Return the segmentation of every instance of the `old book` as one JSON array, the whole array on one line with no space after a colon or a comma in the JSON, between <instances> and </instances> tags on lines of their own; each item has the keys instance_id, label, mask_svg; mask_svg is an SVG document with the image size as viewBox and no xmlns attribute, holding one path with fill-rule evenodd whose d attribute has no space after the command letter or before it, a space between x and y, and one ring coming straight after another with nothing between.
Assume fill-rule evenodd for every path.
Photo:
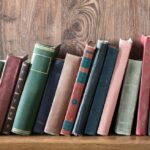
<instances>
[{"instance_id":1,"label":"old book","mask_svg":"<svg viewBox=\"0 0 150 150\"><path fill-rule=\"evenodd\" d=\"M48 78L46 86L42 100L40 106L36 120L34 126L33 131L34 133L43 134L44 132L44 128L49 114L50 110L54 97L58 83L62 69L64 62L64 60L62 59L54 59L54 61L52 63L51 69L50 69Z\"/></svg>"},{"instance_id":2,"label":"old book","mask_svg":"<svg viewBox=\"0 0 150 150\"><path fill-rule=\"evenodd\" d=\"M95 47L91 47L90 45L86 45L82 59L79 70L73 89L69 103L68 107L63 124L61 132L61 134L66 135L70 135L72 131L74 123L76 118L76 114L77 114L80 103L84 90L88 77L90 70L90 69L92 62L95 50Z\"/></svg>"},{"instance_id":3,"label":"old book","mask_svg":"<svg viewBox=\"0 0 150 150\"><path fill-rule=\"evenodd\" d=\"M0 61L0 76L1 78L1 74L2 74L5 62L1 60Z\"/></svg>"},{"instance_id":4,"label":"old book","mask_svg":"<svg viewBox=\"0 0 150 150\"><path fill-rule=\"evenodd\" d=\"M112 75L116 61L117 56L118 52L116 48L110 47L109 47L107 52L106 57L102 71L101 75L100 76L96 90L94 97L94 98L89 115L85 130L85 134L90 135L96 135L99 123L105 102L108 90L112 76Z\"/></svg>"},{"instance_id":5,"label":"old book","mask_svg":"<svg viewBox=\"0 0 150 150\"><path fill-rule=\"evenodd\" d=\"M0 133L2 130L3 124L6 116L7 114L8 109L12 99L12 97L17 80L20 70L21 65L23 60L22 58L10 55L8 55L6 59L6 61L1 78L0 79Z\"/></svg>"},{"instance_id":6,"label":"old book","mask_svg":"<svg viewBox=\"0 0 150 150\"><path fill-rule=\"evenodd\" d=\"M75 81L79 67L81 59L81 57L76 56L69 54L67 54L65 60L64 64L60 78L55 95L50 112L48 117L44 131L49 134L56 135L60 134L60 133L63 123L67 109L69 102L70 97L72 92Z\"/></svg>"},{"instance_id":7,"label":"old book","mask_svg":"<svg viewBox=\"0 0 150 150\"><path fill-rule=\"evenodd\" d=\"M118 134L125 135L131 135L132 128L135 112L136 105L138 96L139 87L141 75L141 71L142 61L131 60L131 58L128 63L127 70L125 76L125 78L123 84L123 89L122 89L120 101L118 114L117 115L117 119L115 128L115 132Z\"/></svg>"},{"instance_id":8,"label":"old book","mask_svg":"<svg viewBox=\"0 0 150 150\"><path fill-rule=\"evenodd\" d=\"M16 114L12 129L12 132L16 134L24 135L28 135L31 133L33 126L38 110L46 83L48 77L48 73L50 68L52 59L53 59L55 50L54 47L49 47L51 46L44 45L37 43L35 46L33 53L31 62L31 66L29 72L21 97Z\"/></svg>"},{"instance_id":9,"label":"old book","mask_svg":"<svg viewBox=\"0 0 150 150\"><path fill-rule=\"evenodd\" d=\"M77 116L74 127L72 133L75 135L80 135L84 133L85 126L87 121L90 109L94 96L94 95L97 85L99 78L100 75L102 70L103 64L107 50L108 46L108 42L106 41L102 41L98 40L96 48L97 48L97 52L96 52L94 61L92 65L91 71L89 77L85 90L81 103Z\"/></svg>"},{"instance_id":10,"label":"old book","mask_svg":"<svg viewBox=\"0 0 150 150\"><path fill-rule=\"evenodd\" d=\"M143 46L143 59L142 68L141 81L139 97L138 110L137 118L136 135L145 135L147 134L148 126L148 116L150 96L150 37L142 35L141 38L141 42Z\"/></svg>"},{"instance_id":11,"label":"old book","mask_svg":"<svg viewBox=\"0 0 150 150\"><path fill-rule=\"evenodd\" d=\"M12 127L16 112L20 99L23 89L28 73L30 65L29 63L25 62L24 63L23 61L22 66L20 70L19 77L18 77L14 92L13 94L11 103L9 108L8 111L6 118L4 122L3 129L2 128L2 133L8 135L6 134L10 134Z\"/></svg>"},{"instance_id":12,"label":"old book","mask_svg":"<svg viewBox=\"0 0 150 150\"><path fill-rule=\"evenodd\" d=\"M108 135L112 120L115 110L119 94L123 79L127 64L128 60L132 45L132 40L130 39L126 41L120 39L119 44L119 51L113 74L109 88L105 103L102 114L99 125L98 129L97 134L104 135Z\"/></svg>"}]
</instances>

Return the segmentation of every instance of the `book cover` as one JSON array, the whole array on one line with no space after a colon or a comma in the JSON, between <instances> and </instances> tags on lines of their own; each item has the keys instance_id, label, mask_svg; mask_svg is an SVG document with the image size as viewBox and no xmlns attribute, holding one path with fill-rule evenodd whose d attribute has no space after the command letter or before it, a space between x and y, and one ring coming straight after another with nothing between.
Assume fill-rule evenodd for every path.
<instances>
[{"instance_id":1,"label":"book cover","mask_svg":"<svg viewBox=\"0 0 150 150\"><path fill-rule=\"evenodd\" d=\"M98 40L96 48L96 52L94 61L93 62L91 70L87 84L84 92L82 100L80 106L75 123L73 129L72 133L75 135L80 135L84 133L85 126L87 121L90 109L94 96L97 85L99 78L100 75L102 70L103 64L107 50L108 46L108 42L106 41L102 41Z\"/></svg>"},{"instance_id":2,"label":"book cover","mask_svg":"<svg viewBox=\"0 0 150 150\"><path fill-rule=\"evenodd\" d=\"M12 129L12 132L16 134L23 135L28 135L31 133L36 117L41 100L44 91L48 76L49 71L51 64L52 58L53 60L55 50L54 47L51 47L47 45L44 45L37 43L36 42L32 57L31 61L31 65L27 79L22 93L18 107L14 121Z\"/></svg>"},{"instance_id":3,"label":"book cover","mask_svg":"<svg viewBox=\"0 0 150 150\"><path fill-rule=\"evenodd\" d=\"M115 110L119 94L123 79L130 53L132 45L132 40L130 39L126 41L121 39L120 38L119 45L119 51L116 62L112 78L110 84L106 99L103 110L102 115L100 120L98 129L97 134L104 135L108 135L111 124Z\"/></svg>"},{"instance_id":4,"label":"book cover","mask_svg":"<svg viewBox=\"0 0 150 150\"><path fill-rule=\"evenodd\" d=\"M70 97L72 92L75 81L79 68L80 63L82 58L74 55L68 54L67 53L64 64L60 78L57 88L54 98L51 108L46 124L44 131L48 134L56 135L60 134L60 133L63 123L67 109L69 102Z\"/></svg>"},{"instance_id":5,"label":"book cover","mask_svg":"<svg viewBox=\"0 0 150 150\"><path fill-rule=\"evenodd\" d=\"M136 105L138 96L139 87L141 75L141 71L142 61L132 60L130 59L128 63L127 69L126 71L125 78L123 84L123 88L121 92L121 95L119 107L115 129L115 133L123 135L131 135L131 134L133 123L135 112Z\"/></svg>"},{"instance_id":6,"label":"book cover","mask_svg":"<svg viewBox=\"0 0 150 150\"><path fill-rule=\"evenodd\" d=\"M96 135L99 123L103 109L103 107L105 103L106 98L110 83L112 76L112 75L116 61L116 60L118 53L117 49L112 47L109 47L107 51L106 58L104 62L104 64L101 75L100 76L96 90L94 97L94 99L91 108L88 118L88 120L86 126L85 131L84 133L88 135Z\"/></svg>"},{"instance_id":7,"label":"book cover","mask_svg":"<svg viewBox=\"0 0 150 150\"><path fill-rule=\"evenodd\" d=\"M54 61L52 63L51 69L50 69L48 78L45 90L43 96L38 113L36 120L34 125L33 132L39 134L43 134L44 132L44 128L49 114L50 110L54 97L58 83L62 69L64 62L64 60L62 59L54 59Z\"/></svg>"},{"instance_id":8,"label":"book cover","mask_svg":"<svg viewBox=\"0 0 150 150\"><path fill-rule=\"evenodd\" d=\"M3 71L4 65L5 64L3 60L2 62L0 59L0 78Z\"/></svg>"},{"instance_id":9,"label":"book cover","mask_svg":"<svg viewBox=\"0 0 150 150\"><path fill-rule=\"evenodd\" d=\"M76 114L77 114L80 103L84 90L88 77L90 70L90 69L92 62L95 50L95 47L91 47L90 45L86 45L85 48L81 63L79 69L78 76L77 74L76 82L75 82L71 96L68 107L63 124L61 132L61 134L66 135L70 135L72 131L74 123L76 118Z\"/></svg>"}]
</instances>

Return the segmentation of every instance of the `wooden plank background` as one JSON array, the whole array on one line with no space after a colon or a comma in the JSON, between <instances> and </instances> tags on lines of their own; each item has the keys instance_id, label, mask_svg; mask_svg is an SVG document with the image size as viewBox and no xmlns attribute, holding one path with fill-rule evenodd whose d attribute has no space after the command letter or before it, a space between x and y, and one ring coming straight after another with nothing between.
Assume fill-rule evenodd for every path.
<instances>
[{"instance_id":1,"label":"wooden plank background","mask_svg":"<svg viewBox=\"0 0 150 150\"><path fill-rule=\"evenodd\" d=\"M22 55L28 53L31 57L32 50L36 41L47 44L55 45L62 44L60 47L60 54L64 56L63 52L66 51L80 55L82 54L83 48L86 40L91 40L95 41L98 39L104 39L109 40L112 45L118 46L118 42L119 38L125 39L132 38L134 42L133 50L130 56L138 59L141 58L142 51L139 42L139 38L141 34L150 34L150 0L0 0L0 58L5 58L8 53L12 53L16 55Z\"/></svg>"}]
</instances>

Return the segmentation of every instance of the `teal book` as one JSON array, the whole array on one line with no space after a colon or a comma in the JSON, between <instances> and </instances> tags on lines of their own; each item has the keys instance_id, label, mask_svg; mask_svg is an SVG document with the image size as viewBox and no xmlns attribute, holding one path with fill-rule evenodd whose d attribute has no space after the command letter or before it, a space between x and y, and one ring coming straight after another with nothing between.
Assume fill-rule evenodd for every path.
<instances>
[{"instance_id":1,"label":"teal book","mask_svg":"<svg viewBox=\"0 0 150 150\"><path fill-rule=\"evenodd\" d=\"M139 85L140 84L141 72L142 61L138 61L129 59L129 60L127 68L123 85L123 88L121 94L120 102L119 107L116 124L115 129L115 133L123 135L131 135L131 134L133 123L135 113L136 105L138 97Z\"/></svg>"},{"instance_id":2,"label":"teal book","mask_svg":"<svg viewBox=\"0 0 150 150\"><path fill-rule=\"evenodd\" d=\"M32 57L31 62L31 67L25 84L18 107L13 125L12 130L13 133L21 135L28 135L31 133L36 117L43 94L48 77L48 75L52 60L54 56L55 52L54 47L49 47L51 46L44 45L37 43L35 46Z\"/></svg>"},{"instance_id":3,"label":"teal book","mask_svg":"<svg viewBox=\"0 0 150 150\"><path fill-rule=\"evenodd\" d=\"M0 78L3 71L3 69L5 62L4 61L0 60Z\"/></svg>"}]
</instances>

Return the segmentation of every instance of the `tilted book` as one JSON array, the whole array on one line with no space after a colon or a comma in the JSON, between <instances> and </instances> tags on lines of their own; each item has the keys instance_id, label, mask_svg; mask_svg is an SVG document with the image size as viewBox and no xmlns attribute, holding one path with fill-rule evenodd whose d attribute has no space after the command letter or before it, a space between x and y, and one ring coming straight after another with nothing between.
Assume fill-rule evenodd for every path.
<instances>
[{"instance_id":1,"label":"tilted book","mask_svg":"<svg viewBox=\"0 0 150 150\"><path fill-rule=\"evenodd\" d=\"M102 70L103 64L107 50L108 46L108 42L106 41L102 41L98 40L96 48L97 48L96 51L98 52L96 52L94 61L92 65L91 71L89 77L84 93L79 110L77 116L74 127L72 133L75 135L80 135L84 133L85 126L87 121L90 109L94 96L94 95L97 85L99 78L100 75Z\"/></svg>"},{"instance_id":2,"label":"tilted book","mask_svg":"<svg viewBox=\"0 0 150 150\"><path fill-rule=\"evenodd\" d=\"M44 132L44 128L49 114L50 110L55 94L58 83L62 69L64 62L64 60L62 59L54 59L54 61L52 63L51 69L50 69L48 78L45 90L43 96L38 113L36 120L34 125L33 132L39 134L43 134Z\"/></svg>"},{"instance_id":3,"label":"tilted book","mask_svg":"<svg viewBox=\"0 0 150 150\"><path fill-rule=\"evenodd\" d=\"M49 47L51 46L44 45L37 43L35 46L32 57L31 63L31 67L25 84L24 89L21 96L20 103L19 103L15 118L12 129L12 132L16 134L24 135L28 135L31 133L36 117L41 100L45 87L48 76L49 71L51 64L52 58L53 60L55 50L54 47Z\"/></svg>"},{"instance_id":4,"label":"tilted book","mask_svg":"<svg viewBox=\"0 0 150 150\"><path fill-rule=\"evenodd\" d=\"M108 90L112 76L112 75L116 61L117 56L118 52L117 48L109 47L107 51L106 57L102 71L101 75L100 76L96 90L94 97L94 99L91 108L88 118L88 120L86 126L85 131L84 133L88 135L96 135L99 123L105 102Z\"/></svg>"},{"instance_id":5,"label":"tilted book","mask_svg":"<svg viewBox=\"0 0 150 150\"><path fill-rule=\"evenodd\" d=\"M108 135L111 124L115 110L119 94L122 83L126 68L129 57L130 52L131 50L132 44L132 40L130 39L126 41L120 39L119 44L119 51L113 74L109 88L106 99L103 110L99 125L98 129L97 134L104 135Z\"/></svg>"},{"instance_id":6,"label":"tilted book","mask_svg":"<svg viewBox=\"0 0 150 150\"><path fill-rule=\"evenodd\" d=\"M3 71L4 65L5 64L3 60L2 62L0 59L0 78Z\"/></svg>"},{"instance_id":7,"label":"tilted book","mask_svg":"<svg viewBox=\"0 0 150 150\"><path fill-rule=\"evenodd\" d=\"M60 134L60 133L63 123L67 109L69 102L70 97L72 92L75 81L79 68L80 63L82 58L74 55L68 54L67 53L64 64L60 78L55 95L50 112L48 117L44 131L49 134L56 135Z\"/></svg>"},{"instance_id":8,"label":"tilted book","mask_svg":"<svg viewBox=\"0 0 150 150\"><path fill-rule=\"evenodd\" d=\"M120 101L118 115L117 114L117 119L115 128L115 132L118 134L125 135L131 135L131 134L133 123L135 112L135 110L137 102L139 87L141 75L141 71L142 61L131 60L131 58L128 63L127 70L125 75L125 79L123 83L123 89L122 89Z\"/></svg>"}]
</instances>

